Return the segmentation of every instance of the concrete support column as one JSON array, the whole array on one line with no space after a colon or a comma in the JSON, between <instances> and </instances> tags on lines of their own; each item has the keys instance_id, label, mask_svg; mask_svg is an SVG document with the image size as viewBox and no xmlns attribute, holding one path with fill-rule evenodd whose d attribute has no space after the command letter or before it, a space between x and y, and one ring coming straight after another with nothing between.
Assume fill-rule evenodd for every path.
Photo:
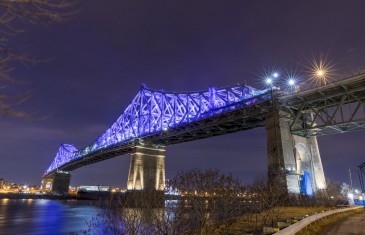
<instances>
[{"instance_id":1,"label":"concrete support column","mask_svg":"<svg viewBox=\"0 0 365 235\"><path fill-rule=\"evenodd\" d=\"M266 118L266 123L268 146L268 171L269 183L273 185L279 184L287 187L289 193L300 193L303 189L303 180L311 180L307 184L308 193L313 192L317 190L326 188L326 185L321 161L316 137L311 137L307 138L290 134L290 125L292 122L289 115L285 112L277 110L269 114Z\"/></svg>"},{"instance_id":2,"label":"concrete support column","mask_svg":"<svg viewBox=\"0 0 365 235\"><path fill-rule=\"evenodd\" d=\"M136 146L133 151L131 155L131 159L128 179L127 188L130 191L151 191L155 190L159 191L163 191L165 187L165 148L158 148L143 146Z\"/></svg>"},{"instance_id":3,"label":"concrete support column","mask_svg":"<svg viewBox=\"0 0 365 235\"><path fill-rule=\"evenodd\" d=\"M68 194L69 190L71 175L69 172L59 171L57 171L43 177L41 186L41 190L42 192L53 193L64 194Z\"/></svg>"}]
</instances>

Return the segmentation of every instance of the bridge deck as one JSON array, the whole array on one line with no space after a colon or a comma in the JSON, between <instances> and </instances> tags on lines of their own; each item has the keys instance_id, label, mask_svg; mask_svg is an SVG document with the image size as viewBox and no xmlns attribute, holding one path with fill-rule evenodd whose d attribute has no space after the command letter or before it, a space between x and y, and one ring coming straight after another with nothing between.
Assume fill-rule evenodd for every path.
<instances>
[{"instance_id":1,"label":"bridge deck","mask_svg":"<svg viewBox=\"0 0 365 235\"><path fill-rule=\"evenodd\" d=\"M148 135L125 142L107 147L78 159L76 159L63 166L59 167L58 170L65 171L71 171L81 167L87 165L115 157L131 153L133 148L137 145L144 145L165 146L211 137L264 126L265 124L264 114L268 113L271 107L271 101L268 100L247 106L242 105L241 108L230 110L225 112L221 112L217 115L205 118L198 121L171 128L164 131ZM264 94L260 96L266 96L270 94ZM53 171L47 174L52 174Z\"/></svg>"},{"instance_id":2,"label":"bridge deck","mask_svg":"<svg viewBox=\"0 0 365 235\"><path fill-rule=\"evenodd\" d=\"M365 114L359 115L361 108L365 102L365 74L361 74L356 76L309 90L289 95L283 95L276 90L246 99L240 98L240 102L232 103L236 91L227 89L219 95L226 97L226 106L210 110L210 115L179 125L168 128L163 128L159 131L143 135L137 138L133 138L93 150L79 157L70 160L58 167L51 170L46 173L47 175L57 170L70 171L86 165L101 161L118 156L130 153L136 145L142 145L165 146L240 131L265 126L265 115L274 109L273 105L272 95L279 105L274 107L287 111L290 114L293 121L291 133L304 136L316 136L326 134L340 133L357 130L365 129ZM208 102L206 95L211 95L211 97L218 95L216 89L212 89L208 92L192 95L186 101L196 106L204 100ZM349 113L343 113L343 106L354 104L354 110ZM134 105L142 107L145 97L140 101L134 101ZM185 116L189 117L189 107L184 108L185 104L181 104L185 112ZM298 129L298 125L293 126L298 120L302 123L302 127ZM73 146L69 146L71 150L77 151ZM174 95L166 96L165 101ZM311 120L306 118L310 112ZM341 121L336 119L337 115L341 117ZM193 97L201 97L200 101ZM157 97L153 98L149 97L149 102ZM203 106L196 108L200 111ZM243 96L243 90L240 94ZM179 111L175 108L175 112ZM135 115L131 111L131 115ZM198 111L195 115L199 115ZM165 94L158 94L162 96ZM161 107L157 105L154 107Z\"/></svg>"},{"instance_id":3,"label":"bridge deck","mask_svg":"<svg viewBox=\"0 0 365 235\"><path fill-rule=\"evenodd\" d=\"M303 92L284 96L277 97L279 105L290 113L293 119L292 128L292 133L303 136L316 136L341 133L365 129L365 74L361 74L352 77ZM296 120L305 120L302 127L293 127Z\"/></svg>"},{"instance_id":4,"label":"bridge deck","mask_svg":"<svg viewBox=\"0 0 365 235\"><path fill-rule=\"evenodd\" d=\"M344 80L342 80L322 86L312 89L294 94L286 95L278 97L281 105L287 106L298 110L305 103L309 108L313 103L319 109L318 102L323 102L326 100L330 102L325 107L333 106L337 105L341 100L342 96L345 94L352 94L358 98L363 102L365 102L365 93L364 95L365 87L365 74L361 74ZM351 102L356 98L352 97L353 98L344 102Z\"/></svg>"}]
</instances>

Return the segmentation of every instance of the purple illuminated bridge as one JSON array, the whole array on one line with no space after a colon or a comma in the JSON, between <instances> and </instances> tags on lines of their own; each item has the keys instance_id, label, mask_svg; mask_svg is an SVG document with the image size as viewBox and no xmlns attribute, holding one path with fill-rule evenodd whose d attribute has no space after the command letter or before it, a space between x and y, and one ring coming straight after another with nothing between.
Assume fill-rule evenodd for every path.
<instances>
[{"instance_id":1,"label":"purple illuminated bridge","mask_svg":"<svg viewBox=\"0 0 365 235\"><path fill-rule=\"evenodd\" d=\"M342 80L300 92L297 86L289 91L282 91L274 87L264 90L258 90L248 86L241 85L219 89L212 87L205 91L181 93L176 93L153 90L143 86L135 97L115 123L90 145L80 150L72 145L62 144L54 160L43 176L42 190L46 192L67 193L70 181L70 171L80 167L114 157L126 154L132 154L127 186L129 190L156 190L163 191L165 183L165 147L174 144L265 126L267 133L268 161L268 178L271 184L285 184L290 193L304 193L310 195L317 190L326 189L326 184L316 136L365 130L365 74L360 74Z\"/></svg>"},{"instance_id":2,"label":"purple illuminated bridge","mask_svg":"<svg viewBox=\"0 0 365 235\"><path fill-rule=\"evenodd\" d=\"M130 153L132 148L137 145L143 145L164 146L242 130L264 125L262 113L267 111L254 105L270 100L270 92L266 90L258 90L251 87L241 85L219 89L211 87L206 91L179 93L167 92L149 89L143 84L141 89L116 122L91 144L79 151L75 146L68 144L62 144L59 149L54 160L45 173L46 176L57 170L64 171L70 171L83 166L117 156ZM245 107L252 107L246 110Z\"/></svg>"}]
</instances>

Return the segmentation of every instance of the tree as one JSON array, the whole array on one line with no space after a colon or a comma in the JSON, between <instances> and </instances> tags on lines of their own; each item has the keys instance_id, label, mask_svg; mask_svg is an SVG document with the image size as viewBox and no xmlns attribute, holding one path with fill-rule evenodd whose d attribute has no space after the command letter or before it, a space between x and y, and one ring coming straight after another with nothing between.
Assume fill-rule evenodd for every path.
<instances>
[{"instance_id":1,"label":"tree","mask_svg":"<svg viewBox=\"0 0 365 235\"><path fill-rule=\"evenodd\" d=\"M88 222L88 229L83 233L104 234L126 234L130 235L139 234L159 234L164 235L187 234L212 234L219 224L232 218L242 215L245 204L242 197L245 188L241 185L239 180L229 175L221 174L217 169L210 169L206 171L202 171L198 169L193 169L188 171L178 173L172 181L172 186L181 192L181 197L177 197L176 200L166 200L166 206L159 204L161 199L159 192L154 191L148 192L149 191L132 192L128 195L124 196L118 200L105 203L100 207L99 214Z\"/></svg>"},{"instance_id":2,"label":"tree","mask_svg":"<svg viewBox=\"0 0 365 235\"><path fill-rule=\"evenodd\" d=\"M102 201L98 204L99 209L97 215L87 222L87 229L81 231L85 234L105 234L128 235L147 235L152 234L171 235L182 234L188 231L189 225L185 223L189 221L184 218L187 212L186 208L183 208L180 203L170 203L165 208L163 195L157 191L138 191L134 192L130 192L118 198L110 198L110 200Z\"/></svg>"},{"instance_id":3,"label":"tree","mask_svg":"<svg viewBox=\"0 0 365 235\"><path fill-rule=\"evenodd\" d=\"M61 22L69 19L76 14L76 10L73 9L77 0L1 0L0 3L0 116L8 116L24 118L29 117L30 114L15 109L14 106L23 102L30 97L30 93L12 94L7 87L22 83L19 79L12 77L11 73L19 63L28 64L33 64L38 61L25 53L21 51L17 51L11 43L12 39L21 33L25 33L25 28L29 25L34 25L39 24L43 26L48 26L53 23Z\"/></svg>"},{"instance_id":4,"label":"tree","mask_svg":"<svg viewBox=\"0 0 365 235\"><path fill-rule=\"evenodd\" d=\"M210 234L223 222L243 214L244 210L245 204L241 196L245 194L247 188L241 184L241 182L230 174L227 175L220 173L218 169L209 169L205 171L201 171L200 169L193 169L185 172L181 172L176 175L171 184L180 191L185 204L182 208L189 208L185 213L189 215L186 218L190 231L196 231L200 234Z\"/></svg>"}]
</instances>

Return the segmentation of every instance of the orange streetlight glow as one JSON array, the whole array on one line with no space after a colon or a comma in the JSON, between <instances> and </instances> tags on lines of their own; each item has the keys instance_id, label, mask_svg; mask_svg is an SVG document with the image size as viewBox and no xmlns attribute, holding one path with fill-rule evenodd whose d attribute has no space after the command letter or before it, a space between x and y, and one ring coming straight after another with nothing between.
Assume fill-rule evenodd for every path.
<instances>
[{"instance_id":1,"label":"orange streetlight glow","mask_svg":"<svg viewBox=\"0 0 365 235\"><path fill-rule=\"evenodd\" d=\"M310 74L311 82L315 83L317 86L320 85L325 85L329 83L331 77L332 78L334 74L334 65L330 62L332 61L328 61L327 57L320 56L317 60L314 56L310 62L310 66L305 66L310 70Z\"/></svg>"},{"instance_id":2,"label":"orange streetlight glow","mask_svg":"<svg viewBox=\"0 0 365 235\"><path fill-rule=\"evenodd\" d=\"M325 71L321 69L319 69L318 71L317 69L316 75L319 77L323 77L325 75Z\"/></svg>"}]
</instances>

